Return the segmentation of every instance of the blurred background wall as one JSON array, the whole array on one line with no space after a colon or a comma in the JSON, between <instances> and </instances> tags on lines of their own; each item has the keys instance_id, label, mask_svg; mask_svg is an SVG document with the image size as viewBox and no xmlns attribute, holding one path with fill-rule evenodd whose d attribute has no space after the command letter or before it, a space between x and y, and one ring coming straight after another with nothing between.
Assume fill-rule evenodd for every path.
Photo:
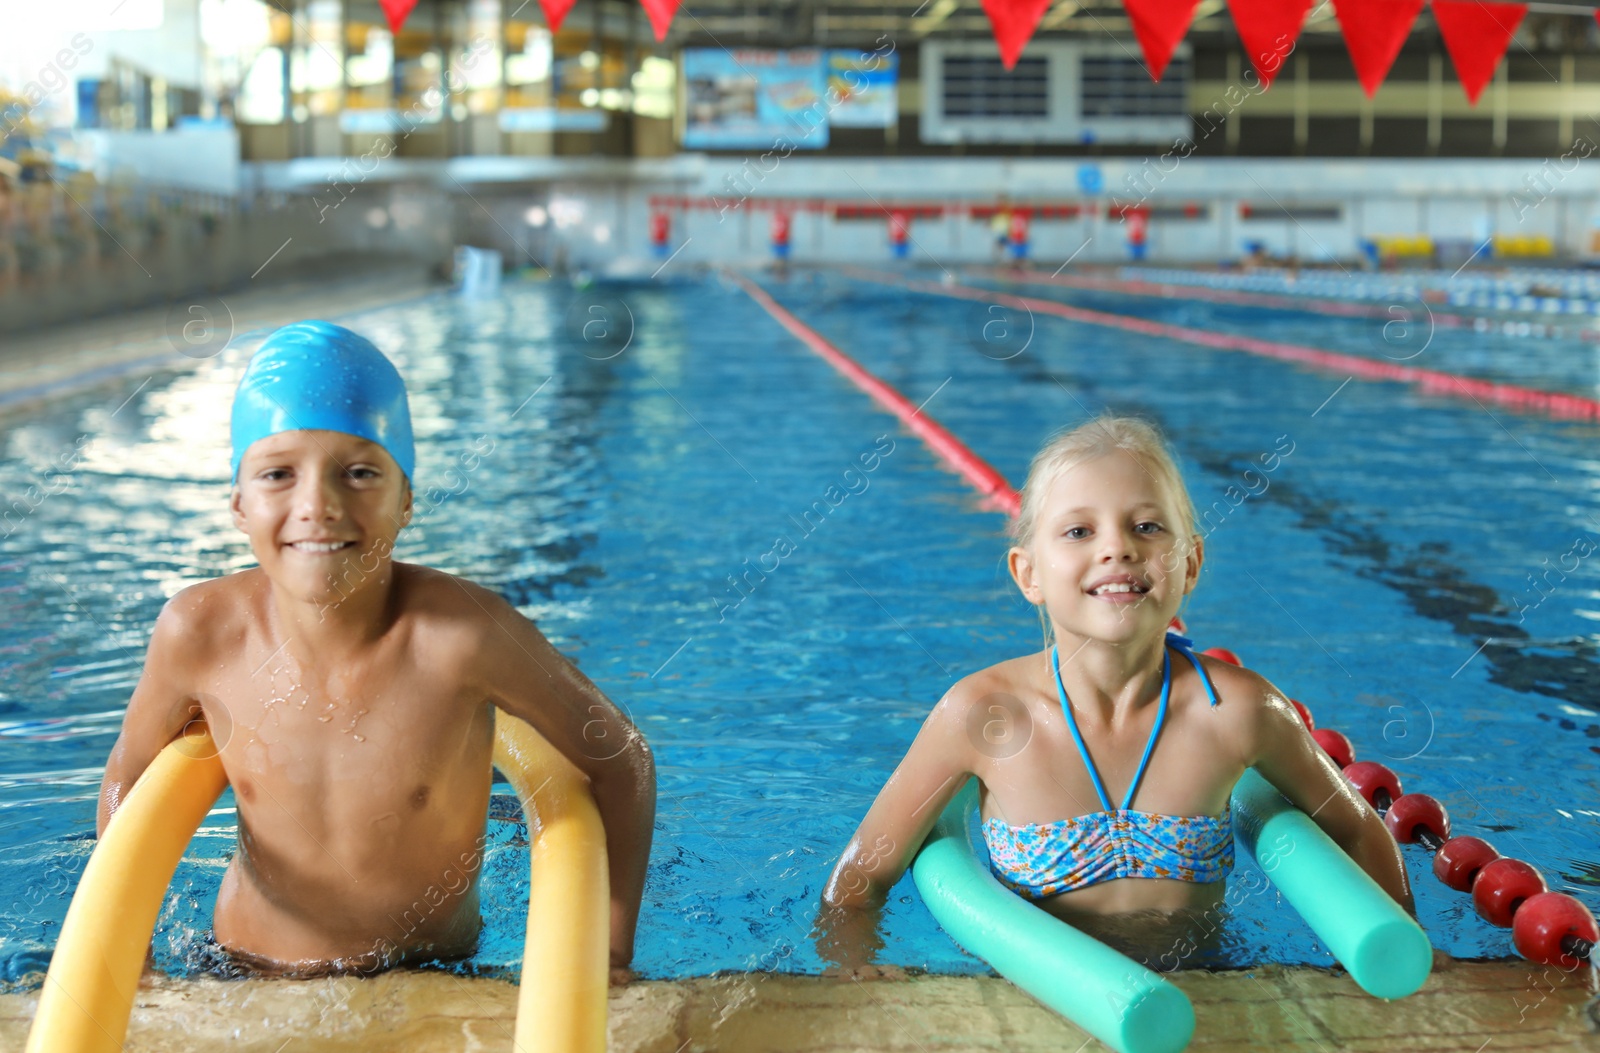
<instances>
[{"instance_id":1,"label":"blurred background wall","mask_svg":"<svg viewBox=\"0 0 1600 1053\"><path fill-rule=\"evenodd\" d=\"M1600 143L1600 31L1589 5L1528 4L1490 78L1465 92L1430 8L1410 27L1378 92L1364 93L1331 3L1314 6L1266 88L1222 0L1205 0L1157 82L1120 0L1054 1L1013 69L1006 69L977 0L861 4L804 0L683 4L659 40L646 10L630 0L583 0L556 23L532 0L422 0L397 29L375 0L126 0L115 6L66 0L7 12L0 48L0 328L29 326L268 279L321 259L349 267L404 259L445 276L456 244L497 249L509 266L651 275L666 266L762 260L992 262L1002 231L1033 260L1359 268L1452 266L1469 257L1584 264L1600 254L1600 187L1586 161Z\"/></svg>"}]
</instances>

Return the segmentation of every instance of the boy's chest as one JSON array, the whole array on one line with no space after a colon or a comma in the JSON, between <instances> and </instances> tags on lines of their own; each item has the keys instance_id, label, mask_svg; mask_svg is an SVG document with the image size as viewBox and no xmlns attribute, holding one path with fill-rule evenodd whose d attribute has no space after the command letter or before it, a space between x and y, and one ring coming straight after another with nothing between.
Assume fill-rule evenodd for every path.
<instances>
[{"instance_id":1,"label":"boy's chest","mask_svg":"<svg viewBox=\"0 0 1600 1053\"><path fill-rule=\"evenodd\" d=\"M214 736L233 765L242 764L258 772L272 771L311 778L380 778L394 764L377 764L374 759L404 757L407 769L431 768L457 758L484 718L482 700L471 699L464 684L401 654L383 654L357 668L312 671L279 653L258 664L247 661L219 669L201 698Z\"/></svg>"}]
</instances>

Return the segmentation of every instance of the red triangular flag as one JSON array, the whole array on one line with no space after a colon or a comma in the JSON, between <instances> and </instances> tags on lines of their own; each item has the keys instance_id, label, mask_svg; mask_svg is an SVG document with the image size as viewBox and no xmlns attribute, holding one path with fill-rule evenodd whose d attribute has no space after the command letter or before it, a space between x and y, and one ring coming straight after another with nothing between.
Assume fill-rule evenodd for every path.
<instances>
[{"instance_id":1,"label":"red triangular flag","mask_svg":"<svg viewBox=\"0 0 1600 1053\"><path fill-rule=\"evenodd\" d=\"M1264 84L1269 86L1293 50L1312 0L1229 0L1229 8L1246 53Z\"/></svg>"},{"instance_id":2,"label":"red triangular flag","mask_svg":"<svg viewBox=\"0 0 1600 1053\"><path fill-rule=\"evenodd\" d=\"M1040 19L1053 0L982 0L982 6L990 21L1004 67L1008 70L1013 69L1019 57L1035 30Z\"/></svg>"},{"instance_id":3,"label":"red triangular flag","mask_svg":"<svg viewBox=\"0 0 1600 1053\"><path fill-rule=\"evenodd\" d=\"M574 5L575 0L540 0L540 4L545 14L549 31L553 35L559 32L562 21Z\"/></svg>"},{"instance_id":4,"label":"red triangular flag","mask_svg":"<svg viewBox=\"0 0 1600 1053\"><path fill-rule=\"evenodd\" d=\"M404 22L416 5L419 0L379 0L380 6L384 13L392 33L397 36L400 32Z\"/></svg>"},{"instance_id":5,"label":"red triangular flag","mask_svg":"<svg viewBox=\"0 0 1600 1053\"><path fill-rule=\"evenodd\" d=\"M1394 61L1423 5L1424 0L1334 0L1334 7L1346 45L1360 82L1369 98L1374 96Z\"/></svg>"},{"instance_id":6,"label":"red triangular flag","mask_svg":"<svg viewBox=\"0 0 1600 1053\"><path fill-rule=\"evenodd\" d=\"M1199 0L1123 0L1132 24L1133 31L1145 56L1148 71L1154 81L1159 81L1177 46L1189 28Z\"/></svg>"},{"instance_id":7,"label":"red triangular flag","mask_svg":"<svg viewBox=\"0 0 1600 1053\"><path fill-rule=\"evenodd\" d=\"M641 5L645 10L651 23L657 42L664 41L671 23L680 4L680 0L640 0Z\"/></svg>"},{"instance_id":8,"label":"red triangular flag","mask_svg":"<svg viewBox=\"0 0 1600 1053\"><path fill-rule=\"evenodd\" d=\"M1474 106L1498 65L1527 9L1527 4L1483 3L1473 0L1434 0L1433 13L1453 65L1470 103Z\"/></svg>"}]
</instances>

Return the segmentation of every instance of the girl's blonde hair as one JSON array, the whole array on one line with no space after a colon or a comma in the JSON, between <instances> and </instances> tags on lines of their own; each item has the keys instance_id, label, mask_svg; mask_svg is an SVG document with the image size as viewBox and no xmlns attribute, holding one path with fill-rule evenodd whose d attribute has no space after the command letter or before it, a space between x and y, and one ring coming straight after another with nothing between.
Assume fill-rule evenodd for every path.
<instances>
[{"instance_id":1,"label":"girl's blonde hair","mask_svg":"<svg viewBox=\"0 0 1600 1053\"><path fill-rule=\"evenodd\" d=\"M1172 499L1177 520L1172 526L1180 541L1175 553L1186 559L1196 538L1194 505L1165 440L1153 425L1139 418L1114 416L1108 413L1075 427L1054 434L1034 457L1021 493L1021 509L1011 527L1014 545L1030 549L1046 496L1055 479L1075 466L1119 450L1132 454ZM1049 635L1049 623L1041 608L1041 618Z\"/></svg>"}]
</instances>

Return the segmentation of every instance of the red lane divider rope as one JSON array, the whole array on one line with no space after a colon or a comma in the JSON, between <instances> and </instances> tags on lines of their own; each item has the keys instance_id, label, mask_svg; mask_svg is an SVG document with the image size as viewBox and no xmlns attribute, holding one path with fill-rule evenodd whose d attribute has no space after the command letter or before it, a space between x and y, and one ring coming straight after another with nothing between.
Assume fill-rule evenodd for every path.
<instances>
[{"instance_id":1,"label":"red lane divider rope","mask_svg":"<svg viewBox=\"0 0 1600 1053\"><path fill-rule=\"evenodd\" d=\"M1276 294L1211 288L1174 283L1077 275L1044 275L996 267L968 271L991 279L1038 285L1051 285L1130 295L1163 298L1178 298L1348 317L1393 319L1381 301L1357 300L1341 300L1292 294ZM1447 328L1472 328L1482 317L1432 310L1430 305L1429 316L1434 323ZM1594 329L1577 330L1579 338L1593 339L1600 335Z\"/></svg>"},{"instance_id":2,"label":"red lane divider rope","mask_svg":"<svg viewBox=\"0 0 1600 1053\"><path fill-rule=\"evenodd\" d=\"M1360 356L1170 324L1075 307L1054 301L965 286L902 278L898 275L856 268L841 268L841 273L871 281L936 295L1007 305L1032 312L1053 315L1081 323L1103 326L1225 350L1234 350L1376 381L1391 381L1417 385L1424 393L1468 398L1476 402L1490 402L1559 419L1600 420L1600 400L1372 360Z\"/></svg>"},{"instance_id":3,"label":"red lane divider rope","mask_svg":"<svg viewBox=\"0 0 1600 1053\"><path fill-rule=\"evenodd\" d=\"M982 493L991 498L1012 517L1020 511L1020 496L997 470L983 460L945 428L915 406L894 388L878 378L779 304L759 286L745 277L730 271L723 274L736 283L785 328L891 412Z\"/></svg>"}]
</instances>

